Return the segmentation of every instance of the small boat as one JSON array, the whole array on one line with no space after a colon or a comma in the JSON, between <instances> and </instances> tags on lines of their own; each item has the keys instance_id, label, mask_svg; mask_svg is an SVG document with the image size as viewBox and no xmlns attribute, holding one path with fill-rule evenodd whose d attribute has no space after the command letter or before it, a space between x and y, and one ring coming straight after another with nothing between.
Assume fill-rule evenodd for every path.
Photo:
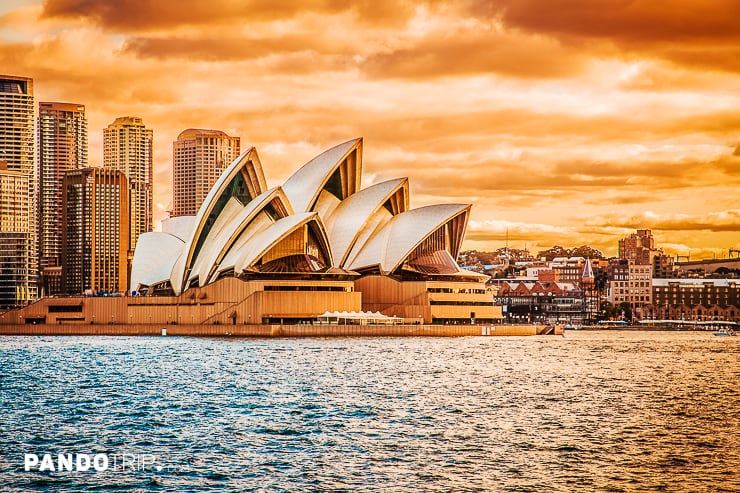
<instances>
[{"instance_id":1,"label":"small boat","mask_svg":"<svg viewBox=\"0 0 740 493\"><path fill-rule=\"evenodd\" d=\"M737 335L732 329L728 328L724 328L714 332L715 337L716 336L733 336Z\"/></svg>"}]
</instances>

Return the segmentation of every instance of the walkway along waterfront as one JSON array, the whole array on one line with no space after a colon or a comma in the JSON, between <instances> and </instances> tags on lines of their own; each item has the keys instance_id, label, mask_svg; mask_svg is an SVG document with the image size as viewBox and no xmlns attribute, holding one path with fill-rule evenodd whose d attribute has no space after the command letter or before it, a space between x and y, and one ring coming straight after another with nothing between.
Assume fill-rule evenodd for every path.
<instances>
[{"instance_id":1,"label":"walkway along waterfront","mask_svg":"<svg viewBox=\"0 0 740 493\"><path fill-rule=\"evenodd\" d=\"M96 335L129 336L135 335L148 336L208 336L265 337L379 337L387 336L398 337L448 337L471 336L529 336L548 333L553 327L531 325L397 325L393 326L371 325L227 325L220 324L204 325L162 325L158 324L140 325L108 324L69 324L49 325L15 324L13 325L0 325L0 335ZM556 334L562 334L561 328Z\"/></svg>"}]
</instances>

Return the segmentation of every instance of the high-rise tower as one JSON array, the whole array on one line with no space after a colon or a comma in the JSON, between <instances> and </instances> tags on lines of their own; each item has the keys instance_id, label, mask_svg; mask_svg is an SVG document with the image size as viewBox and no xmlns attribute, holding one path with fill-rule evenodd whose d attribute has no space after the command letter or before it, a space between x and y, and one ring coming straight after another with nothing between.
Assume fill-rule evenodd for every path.
<instances>
[{"instance_id":1,"label":"high-rise tower","mask_svg":"<svg viewBox=\"0 0 740 493\"><path fill-rule=\"evenodd\" d=\"M6 163L0 160L0 310L21 304L31 300L35 292L35 287L29 275L29 255L31 255L29 239L33 224L33 217L30 210L31 202L28 198L29 182L29 175L14 171L8 171Z\"/></svg>"},{"instance_id":2,"label":"high-rise tower","mask_svg":"<svg viewBox=\"0 0 740 493\"><path fill-rule=\"evenodd\" d=\"M0 309L37 298L36 204L35 199L34 119L35 109L32 78L0 75Z\"/></svg>"},{"instance_id":3,"label":"high-rise tower","mask_svg":"<svg viewBox=\"0 0 740 493\"><path fill-rule=\"evenodd\" d=\"M200 206L222 172L240 153L240 138L230 136L219 130L191 129L183 130L173 144L173 208L171 216L196 215Z\"/></svg>"},{"instance_id":4,"label":"high-rise tower","mask_svg":"<svg viewBox=\"0 0 740 493\"><path fill-rule=\"evenodd\" d=\"M64 225L62 268L62 291L69 294L81 294L88 290L95 291L120 292L126 291L128 286L127 255L129 248L128 184L125 175L120 171L102 168L85 168L66 172L63 183L64 195L63 205Z\"/></svg>"},{"instance_id":5,"label":"high-rise tower","mask_svg":"<svg viewBox=\"0 0 740 493\"><path fill-rule=\"evenodd\" d=\"M64 175L67 171L86 167L88 163L88 144L87 123L84 105L68 103L50 102L40 102L39 107L37 131L38 141L38 196L37 200L39 209L38 222L39 239L38 243L40 279L46 294L56 294L61 292L61 266L63 227L62 207Z\"/></svg>"},{"instance_id":6,"label":"high-rise tower","mask_svg":"<svg viewBox=\"0 0 740 493\"><path fill-rule=\"evenodd\" d=\"M152 195L153 131L145 127L141 118L127 116L118 118L104 130L104 145L103 166L123 172L128 181L130 212L130 239L129 243L131 252L135 249L137 239L141 234L152 231L152 222L153 200Z\"/></svg>"},{"instance_id":7,"label":"high-rise tower","mask_svg":"<svg viewBox=\"0 0 740 493\"><path fill-rule=\"evenodd\" d=\"M30 78L0 75L0 160L6 161L8 165L8 170L30 175L34 174L34 121L35 109L33 91L33 80Z\"/></svg>"}]
</instances>

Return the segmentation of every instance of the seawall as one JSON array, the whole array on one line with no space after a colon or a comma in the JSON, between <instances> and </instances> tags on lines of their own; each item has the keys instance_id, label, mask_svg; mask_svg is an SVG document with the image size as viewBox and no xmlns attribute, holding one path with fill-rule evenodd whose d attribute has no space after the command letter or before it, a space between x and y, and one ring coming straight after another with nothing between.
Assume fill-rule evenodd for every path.
<instances>
[{"instance_id":1,"label":"seawall","mask_svg":"<svg viewBox=\"0 0 740 493\"><path fill-rule=\"evenodd\" d=\"M162 336L165 328L167 336L234 337L421 337L500 336L531 336L542 332L543 326L527 325L396 325L392 326L374 325L194 325L163 325L159 324L141 325L107 324L78 324L40 325L26 324L22 325L0 325L0 335L50 336L55 335L77 336L84 335L127 336Z\"/></svg>"}]
</instances>

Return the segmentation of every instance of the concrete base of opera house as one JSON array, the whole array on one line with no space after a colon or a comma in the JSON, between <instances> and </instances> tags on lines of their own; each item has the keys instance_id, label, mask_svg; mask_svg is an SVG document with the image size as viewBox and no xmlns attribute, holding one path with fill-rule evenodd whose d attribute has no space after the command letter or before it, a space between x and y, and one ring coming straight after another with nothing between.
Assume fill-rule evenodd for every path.
<instances>
[{"instance_id":1,"label":"concrete base of opera house","mask_svg":"<svg viewBox=\"0 0 740 493\"><path fill-rule=\"evenodd\" d=\"M537 325L394 325L390 326L376 325L224 325L220 324L206 325L163 325L159 324L139 325L109 324L60 324L56 325L44 324L16 324L12 325L0 325L0 335L47 336L57 335L80 336L86 335L107 336L157 336L246 337L426 337L495 336L528 336L551 333L555 333L552 327ZM561 329L557 334L563 334Z\"/></svg>"}]
</instances>

